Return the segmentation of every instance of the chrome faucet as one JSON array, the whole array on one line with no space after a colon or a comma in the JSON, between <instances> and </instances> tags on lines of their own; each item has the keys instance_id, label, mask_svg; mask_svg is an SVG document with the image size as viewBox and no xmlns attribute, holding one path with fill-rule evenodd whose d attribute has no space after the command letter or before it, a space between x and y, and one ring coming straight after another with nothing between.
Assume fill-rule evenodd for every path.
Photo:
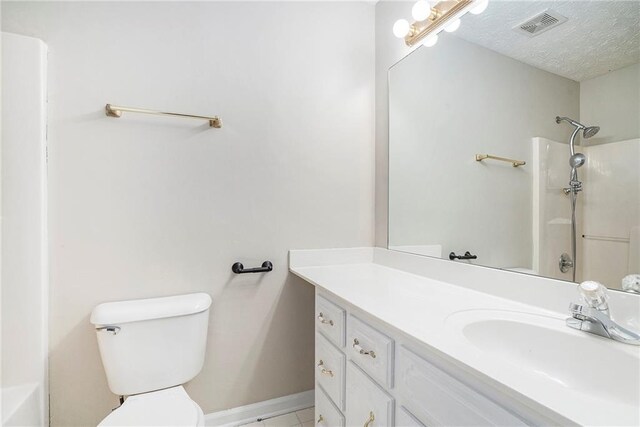
<instances>
[{"instance_id":1,"label":"chrome faucet","mask_svg":"<svg viewBox=\"0 0 640 427\"><path fill-rule=\"evenodd\" d=\"M571 303L569 307L571 317L566 319L566 323L569 327L628 344L635 345L640 345L640 334L625 328L617 323L611 318L607 301L606 287L597 282L588 281L580 284L579 289L582 299L587 306L575 303Z\"/></svg>"}]
</instances>

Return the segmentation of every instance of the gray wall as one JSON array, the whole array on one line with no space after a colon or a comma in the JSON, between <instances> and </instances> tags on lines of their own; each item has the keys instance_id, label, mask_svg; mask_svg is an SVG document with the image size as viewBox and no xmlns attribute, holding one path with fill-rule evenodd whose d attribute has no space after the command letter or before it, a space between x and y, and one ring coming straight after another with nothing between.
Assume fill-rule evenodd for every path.
<instances>
[{"instance_id":1,"label":"gray wall","mask_svg":"<svg viewBox=\"0 0 640 427\"><path fill-rule=\"evenodd\" d=\"M313 389L313 287L287 273L287 250L294 248L371 246L373 242L374 5L361 2L302 3L290 2L2 2L2 30L39 37L49 45L49 174L51 289L50 361L52 426L96 425L118 402L108 389L89 315L94 306L102 302L204 291L213 296L205 369L186 389L206 413ZM104 104L110 103L200 114L220 114L225 127L211 130L204 122L126 114L118 120L104 116ZM232 275L230 265L239 260L249 267L270 259L275 270L265 275Z\"/></svg>"},{"instance_id":2,"label":"gray wall","mask_svg":"<svg viewBox=\"0 0 640 427\"><path fill-rule=\"evenodd\" d=\"M592 145L610 142L622 141L640 137L640 64L635 64L598 77L580 82L580 121L588 126L600 126L601 130L597 135L587 141L587 145Z\"/></svg>"}]
</instances>

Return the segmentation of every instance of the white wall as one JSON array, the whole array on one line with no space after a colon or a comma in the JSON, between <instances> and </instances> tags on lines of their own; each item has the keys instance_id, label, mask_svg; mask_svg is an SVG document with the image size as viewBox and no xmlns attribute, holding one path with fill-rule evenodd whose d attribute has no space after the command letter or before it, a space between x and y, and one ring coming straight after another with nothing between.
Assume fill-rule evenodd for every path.
<instances>
[{"instance_id":1,"label":"white wall","mask_svg":"<svg viewBox=\"0 0 640 427\"><path fill-rule=\"evenodd\" d=\"M214 299L205 368L186 389L207 413L313 388L313 289L287 273L287 249L369 245L373 244L374 5L362 2L269 2L122 3L80 2L2 3L2 28L43 38L50 48L49 128L51 261L51 407L53 426L96 425L118 402L108 390L88 315L99 302L201 291L210 293ZM106 118L103 109L106 102L200 114L219 114L224 122L222 130L210 129L202 122L126 114L120 119ZM274 263L274 271L265 275L233 276L230 265L239 260L249 267L268 259Z\"/></svg>"},{"instance_id":2,"label":"white wall","mask_svg":"<svg viewBox=\"0 0 640 427\"><path fill-rule=\"evenodd\" d=\"M389 106L388 93L388 71L390 67L404 57L411 49L395 37L391 30L394 23L400 17L406 17L411 16L411 9L415 1L383 1L376 2L375 17L375 91L376 95L375 100L375 245L386 248L388 244L388 198L389 194L388 157L389 142L388 135L389 130L388 123Z\"/></svg>"},{"instance_id":3,"label":"white wall","mask_svg":"<svg viewBox=\"0 0 640 427\"><path fill-rule=\"evenodd\" d=\"M420 48L394 66L389 73L389 150L390 164L389 243L396 245L442 244L444 257L451 251L462 253L467 250L478 256L477 264L499 267L532 267L532 136L542 136L558 140L564 139L567 130L555 124L555 114L577 115L579 107L579 85L573 81L536 68L448 34L443 34L434 48ZM493 161L475 162L475 154L489 154L526 161L527 165L516 168L507 163Z\"/></svg>"},{"instance_id":4,"label":"white wall","mask_svg":"<svg viewBox=\"0 0 640 427\"><path fill-rule=\"evenodd\" d=\"M46 46L37 39L2 33L2 156L1 171L2 211L1 306L2 350L1 379L3 415L2 422L11 417L14 423L21 421L12 412L19 410L20 400L12 398L22 389L36 390L34 410L23 412L22 416L43 423L47 416L47 296L48 279L47 261L46 201Z\"/></svg>"},{"instance_id":5,"label":"white wall","mask_svg":"<svg viewBox=\"0 0 640 427\"><path fill-rule=\"evenodd\" d=\"M640 63L638 63L592 79L580 82L580 121L588 126L600 126L601 130L597 135L587 140L587 145L591 145L628 140L640 137Z\"/></svg>"}]
</instances>

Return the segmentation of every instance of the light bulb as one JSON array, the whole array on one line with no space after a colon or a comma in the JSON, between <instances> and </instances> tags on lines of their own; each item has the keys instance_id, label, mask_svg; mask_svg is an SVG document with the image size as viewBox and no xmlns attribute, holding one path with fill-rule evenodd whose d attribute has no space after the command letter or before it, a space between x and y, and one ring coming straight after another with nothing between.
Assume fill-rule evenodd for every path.
<instances>
[{"instance_id":1,"label":"light bulb","mask_svg":"<svg viewBox=\"0 0 640 427\"><path fill-rule=\"evenodd\" d=\"M403 38L410 33L410 25L408 21L404 19L400 19L395 22L395 23L393 27L393 34L398 38Z\"/></svg>"},{"instance_id":2,"label":"light bulb","mask_svg":"<svg viewBox=\"0 0 640 427\"><path fill-rule=\"evenodd\" d=\"M457 19L448 24L444 28L445 31L451 33L455 31L459 28L461 24L461 20L459 19Z\"/></svg>"},{"instance_id":3,"label":"light bulb","mask_svg":"<svg viewBox=\"0 0 640 427\"><path fill-rule=\"evenodd\" d=\"M430 47L434 46L437 42L438 40L438 36L436 33L425 38L422 43L425 47Z\"/></svg>"},{"instance_id":4,"label":"light bulb","mask_svg":"<svg viewBox=\"0 0 640 427\"><path fill-rule=\"evenodd\" d=\"M470 14L471 13L476 15L481 13L487 8L488 4L488 0L479 0L476 4L476 6L470 10Z\"/></svg>"},{"instance_id":5,"label":"light bulb","mask_svg":"<svg viewBox=\"0 0 640 427\"><path fill-rule=\"evenodd\" d=\"M423 21L427 19L431 14L431 6L429 2L425 0L420 0L415 3L412 9L412 14L413 18L417 21Z\"/></svg>"}]
</instances>

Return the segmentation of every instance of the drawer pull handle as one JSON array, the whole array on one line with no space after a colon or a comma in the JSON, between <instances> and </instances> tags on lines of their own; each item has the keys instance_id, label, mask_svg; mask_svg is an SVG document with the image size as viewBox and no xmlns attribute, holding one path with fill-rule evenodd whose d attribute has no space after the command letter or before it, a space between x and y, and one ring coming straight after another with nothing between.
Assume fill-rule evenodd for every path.
<instances>
[{"instance_id":1,"label":"drawer pull handle","mask_svg":"<svg viewBox=\"0 0 640 427\"><path fill-rule=\"evenodd\" d=\"M318 424L322 423L324 420L323 416L320 414L318 418L317 423Z\"/></svg>"},{"instance_id":2,"label":"drawer pull handle","mask_svg":"<svg viewBox=\"0 0 640 427\"><path fill-rule=\"evenodd\" d=\"M373 412L371 410L369 417L369 419L365 422L364 427L368 427L375 421L375 417Z\"/></svg>"},{"instance_id":3,"label":"drawer pull handle","mask_svg":"<svg viewBox=\"0 0 640 427\"><path fill-rule=\"evenodd\" d=\"M372 356L370 357L375 358L376 358L376 354L373 350L367 351L364 350L359 344L359 340L356 338L354 338L353 347L355 350L359 352L359 354Z\"/></svg>"},{"instance_id":4,"label":"drawer pull handle","mask_svg":"<svg viewBox=\"0 0 640 427\"><path fill-rule=\"evenodd\" d=\"M323 324L328 324L331 326L335 325L334 324L333 320L326 320L322 312L320 312L317 318Z\"/></svg>"},{"instance_id":5,"label":"drawer pull handle","mask_svg":"<svg viewBox=\"0 0 640 427\"><path fill-rule=\"evenodd\" d=\"M320 369L321 374L327 375L331 377L333 377L334 376L333 371L324 368L324 364L323 360L320 360L317 365Z\"/></svg>"}]
</instances>

